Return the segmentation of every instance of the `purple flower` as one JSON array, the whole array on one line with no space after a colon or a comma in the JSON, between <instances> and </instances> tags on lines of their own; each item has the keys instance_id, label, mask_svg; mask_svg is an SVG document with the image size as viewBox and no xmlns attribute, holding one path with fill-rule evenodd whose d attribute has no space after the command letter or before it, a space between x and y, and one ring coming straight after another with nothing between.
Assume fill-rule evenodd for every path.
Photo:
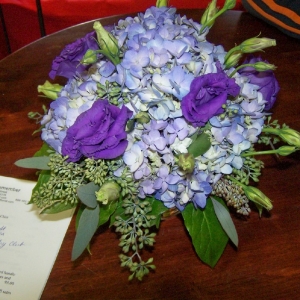
<instances>
[{"instance_id":1,"label":"purple flower","mask_svg":"<svg viewBox=\"0 0 300 300\"><path fill-rule=\"evenodd\" d=\"M265 105L265 110L270 110L273 106L275 102L280 88L278 82L275 77L274 72L271 70L260 72L251 67L245 67L238 72L243 76L247 76L252 84L259 86L258 92L259 91L263 94L263 99L268 102ZM263 61L260 57L256 57L252 56L249 60L247 60L242 64L252 64L261 61ZM265 61L264 62L269 63Z\"/></svg>"},{"instance_id":2,"label":"purple flower","mask_svg":"<svg viewBox=\"0 0 300 300\"><path fill-rule=\"evenodd\" d=\"M66 136L62 144L62 154L65 156L69 156L68 161L76 162L83 156L96 159L113 159L123 154L128 144L126 139L127 135L125 131L126 121L132 116L132 112L127 107L123 106L121 109L116 106L112 105L106 100L96 100L91 108L80 115L72 126L68 128Z\"/></svg>"},{"instance_id":3,"label":"purple flower","mask_svg":"<svg viewBox=\"0 0 300 300\"><path fill-rule=\"evenodd\" d=\"M96 36L95 32L91 32L84 37L79 39L72 43L66 46L62 51L59 56L56 57L52 63L52 69L49 74L49 78L53 79L57 76L61 76L69 78L73 77L76 73L80 73L87 69L90 65L84 65L80 63L80 59L81 60L85 54L87 50L91 49L92 50L98 50L99 47L96 41Z\"/></svg>"},{"instance_id":4,"label":"purple flower","mask_svg":"<svg viewBox=\"0 0 300 300\"><path fill-rule=\"evenodd\" d=\"M223 112L222 105L226 103L228 95L234 96L234 97L238 95L240 88L235 82L235 80L230 78L222 71L218 67L218 73L205 74L205 75L197 77L193 80L190 87L190 91L183 99L181 105L183 115L187 121L188 121L194 126L203 126L210 118Z\"/></svg>"}]
</instances>

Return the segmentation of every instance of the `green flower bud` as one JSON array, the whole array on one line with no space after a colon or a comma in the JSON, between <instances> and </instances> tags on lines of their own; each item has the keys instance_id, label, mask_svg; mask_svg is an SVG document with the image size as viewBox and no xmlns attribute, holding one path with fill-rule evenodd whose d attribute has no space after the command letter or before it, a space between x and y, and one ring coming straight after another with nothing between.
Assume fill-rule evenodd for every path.
<instances>
[{"instance_id":1,"label":"green flower bud","mask_svg":"<svg viewBox=\"0 0 300 300\"><path fill-rule=\"evenodd\" d=\"M209 3L205 11L202 16L201 20L201 24L206 27L212 27L215 21L215 19L214 17L218 11L218 9L216 6L217 1L215 0L211 0L213 1Z\"/></svg>"},{"instance_id":2,"label":"green flower bud","mask_svg":"<svg viewBox=\"0 0 300 300\"><path fill-rule=\"evenodd\" d=\"M296 151L297 151L297 148L293 146L283 146L277 149L277 154L281 155L282 156L286 156L291 154Z\"/></svg>"},{"instance_id":3,"label":"green flower bud","mask_svg":"<svg viewBox=\"0 0 300 300\"><path fill-rule=\"evenodd\" d=\"M98 42L102 53L108 58L116 65L120 63L118 42L115 37L110 33L106 30L104 28L99 21L96 21L93 26L94 30L96 31L97 37Z\"/></svg>"},{"instance_id":4,"label":"green flower bud","mask_svg":"<svg viewBox=\"0 0 300 300\"><path fill-rule=\"evenodd\" d=\"M256 37L248 39L240 44L239 49L244 53L251 53L256 52L268 47L272 46L276 46L276 40L267 38L261 38Z\"/></svg>"},{"instance_id":5,"label":"green flower bud","mask_svg":"<svg viewBox=\"0 0 300 300\"><path fill-rule=\"evenodd\" d=\"M178 164L179 168L187 174L189 174L193 172L195 164L195 160L193 155L188 153L184 153L186 154L180 154L178 158Z\"/></svg>"},{"instance_id":6,"label":"green flower bud","mask_svg":"<svg viewBox=\"0 0 300 300\"><path fill-rule=\"evenodd\" d=\"M228 51L228 55L225 56L225 62L224 64L226 69L228 69L237 65L239 61L243 54L239 51L236 51L231 53L229 52Z\"/></svg>"},{"instance_id":7,"label":"green flower bud","mask_svg":"<svg viewBox=\"0 0 300 300\"><path fill-rule=\"evenodd\" d=\"M258 189L254 187L250 186L247 186L243 185L243 188L244 192L248 199L260 205L268 210L271 210L273 206L270 199Z\"/></svg>"},{"instance_id":8,"label":"green flower bud","mask_svg":"<svg viewBox=\"0 0 300 300\"><path fill-rule=\"evenodd\" d=\"M271 134L277 135L285 142L292 146L294 146L298 148L300 148L300 133L297 131L291 128L285 127L287 128L278 129L280 128L265 127L264 129L263 127L263 132L265 132Z\"/></svg>"},{"instance_id":9,"label":"green flower bud","mask_svg":"<svg viewBox=\"0 0 300 300\"><path fill-rule=\"evenodd\" d=\"M253 64L253 66L257 71L261 72L269 70L275 70L276 68L276 66L272 64L267 63L260 61L261 62L257 62Z\"/></svg>"},{"instance_id":10,"label":"green flower bud","mask_svg":"<svg viewBox=\"0 0 300 300\"><path fill-rule=\"evenodd\" d=\"M86 65L95 63L97 60L97 54L95 50L93 50L89 49L85 54L81 61L80 60L81 64L82 64Z\"/></svg>"},{"instance_id":11,"label":"green flower bud","mask_svg":"<svg viewBox=\"0 0 300 300\"><path fill-rule=\"evenodd\" d=\"M96 197L97 201L98 201L105 205L109 202L115 201L119 199L120 195L121 188L117 183L113 181L108 181L110 182L106 182L100 187L99 191L95 192Z\"/></svg>"},{"instance_id":12,"label":"green flower bud","mask_svg":"<svg viewBox=\"0 0 300 300\"><path fill-rule=\"evenodd\" d=\"M39 93L43 93L44 95L50 99L55 100L58 98L58 94L61 90L64 87L58 84L51 84L47 79L43 85L38 85L37 89Z\"/></svg>"},{"instance_id":13,"label":"green flower bud","mask_svg":"<svg viewBox=\"0 0 300 300\"><path fill-rule=\"evenodd\" d=\"M156 5L156 7L167 7L167 2L169 1L165 0L157 0Z\"/></svg>"},{"instance_id":14,"label":"green flower bud","mask_svg":"<svg viewBox=\"0 0 300 300\"><path fill-rule=\"evenodd\" d=\"M140 112L136 114L134 118L136 119L138 123L142 124L146 124L150 121L150 117L148 113L144 112Z\"/></svg>"},{"instance_id":15,"label":"green flower bud","mask_svg":"<svg viewBox=\"0 0 300 300\"><path fill-rule=\"evenodd\" d=\"M279 135L282 140L286 142L290 145L300 148L300 133L297 131L293 129L289 128L283 128L279 130Z\"/></svg>"},{"instance_id":16,"label":"green flower bud","mask_svg":"<svg viewBox=\"0 0 300 300\"><path fill-rule=\"evenodd\" d=\"M236 4L236 0L226 0L224 6L224 8L228 9L226 10L232 9L234 8Z\"/></svg>"}]
</instances>

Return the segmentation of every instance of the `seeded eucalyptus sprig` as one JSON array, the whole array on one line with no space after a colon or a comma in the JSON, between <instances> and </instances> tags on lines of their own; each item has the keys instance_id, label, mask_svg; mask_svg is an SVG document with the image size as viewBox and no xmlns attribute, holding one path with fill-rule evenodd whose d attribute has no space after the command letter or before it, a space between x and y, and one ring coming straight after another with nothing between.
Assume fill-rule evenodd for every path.
<instances>
[{"instance_id":1,"label":"seeded eucalyptus sprig","mask_svg":"<svg viewBox=\"0 0 300 300\"><path fill-rule=\"evenodd\" d=\"M132 280L135 276L138 280L142 280L143 276L148 274L150 269L155 269L155 265L152 264L153 258L149 259L145 262L142 258L140 253L144 246L153 246L154 242L155 233L151 233L149 229L152 225L151 221L156 219L156 216L150 214L152 210L150 203L146 200L141 200L137 198L128 198L123 201L122 207L123 213L117 216L116 216L114 224L116 231L121 234L119 245L124 253L119 255L121 262L121 266L129 268L131 274L128 280Z\"/></svg>"}]
</instances>

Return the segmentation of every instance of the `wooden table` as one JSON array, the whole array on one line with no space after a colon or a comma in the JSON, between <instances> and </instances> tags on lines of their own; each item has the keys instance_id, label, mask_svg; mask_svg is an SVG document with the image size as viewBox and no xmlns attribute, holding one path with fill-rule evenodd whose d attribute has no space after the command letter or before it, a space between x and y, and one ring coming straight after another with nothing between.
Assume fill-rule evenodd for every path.
<instances>
[{"instance_id":1,"label":"wooden table","mask_svg":"<svg viewBox=\"0 0 300 300\"><path fill-rule=\"evenodd\" d=\"M297 153L289 157L282 158L279 164L273 157L265 158L266 165L259 186L273 201L274 208L269 215L265 215L260 219L255 211L248 220L233 219L239 234L240 243L238 251L230 243L226 248L223 256L214 269L202 264L194 252L191 242L180 217L175 217L163 222L158 234L153 254L157 270L142 281L127 282L128 272L119 267L119 250L117 237L112 230L107 229L95 237L91 247L93 255L84 255L74 263L69 260L75 232L73 218L42 296L42 299L205 299L300 299L300 202L299 191L300 157ZM37 96L36 86L44 82L50 69L52 59L59 54L65 44L73 41L91 30L93 24L88 22L62 31L37 41L14 53L0 62L0 101L1 105L0 118L0 175L32 180L36 180L35 171L15 167L14 162L18 159L31 156L42 145L38 135L32 136L32 132L38 127L27 118L27 111L41 111L41 105L48 101ZM258 35L276 39L278 46L266 50L262 56L278 66L276 73L281 89L274 111L274 117L300 131L300 45L298 41L284 35L276 29L258 20L246 13L236 12L228 12L219 18L208 36L208 41L223 44L227 50L246 39ZM196 11L181 11L199 21L203 12ZM103 19L104 24L113 24L119 17Z\"/></svg>"}]
</instances>

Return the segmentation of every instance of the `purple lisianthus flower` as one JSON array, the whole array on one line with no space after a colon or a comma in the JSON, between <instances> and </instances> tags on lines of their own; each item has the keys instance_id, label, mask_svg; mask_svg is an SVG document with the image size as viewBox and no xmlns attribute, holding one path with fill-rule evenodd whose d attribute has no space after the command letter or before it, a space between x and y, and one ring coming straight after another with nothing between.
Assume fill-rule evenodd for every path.
<instances>
[{"instance_id":1,"label":"purple lisianthus flower","mask_svg":"<svg viewBox=\"0 0 300 300\"><path fill-rule=\"evenodd\" d=\"M273 106L277 98L277 95L279 91L279 85L272 70L269 70L260 72L251 67L246 67L239 71L240 75L248 77L251 84L259 86L258 91L262 92L263 98L266 102L265 106L265 110L270 110ZM252 56L251 58L246 60L243 64L253 64L257 62L264 61L260 57L256 57ZM265 61L264 62L269 63Z\"/></svg>"},{"instance_id":2,"label":"purple lisianthus flower","mask_svg":"<svg viewBox=\"0 0 300 300\"><path fill-rule=\"evenodd\" d=\"M92 50L98 50L99 48L96 39L96 32L90 32L85 37L81 38L70 44L65 47L60 54L60 55L55 58L52 63L52 68L49 74L49 78L53 79L57 76L62 76L68 78L68 79L72 77L77 73L80 73L87 69L90 65L84 65L80 63L81 60L85 54L87 50L91 49Z\"/></svg>"},{"instance_id":3,"label":"purple lisianthus flower","mask_svg":"<svg viewBox=\"0 0 300 300\"><path fill-rule=\"evenodd\" d=\"M222 105L226 103L228 95L235 96L239 95L240 87L236 84L234 79L230 78L219 68L217 73L212 73L197 77L191 82L190 91L182 100L181 105L183 115L187 121L189 121L194 127L199 126L203 126L210 118L223 112Z\"/></svg>"},{"instance_id":4,"label":"purple lisianthus flower","mask_svg":"<svg viewBox=\"0 0 300 300\"><path fill-rule=\"evenodd\" d=\"M125 131L126 121L132 116L132 112L127 107L123 106L121 109L111 104L106 100L100 100L95 101L91 108L80 115L72 126L68 128L67 132L62 144L62 154L69 157L67 161L77 162L83 156L96 159L113 159L123 154L128 144L126 139L127 135Z\"/></svg>"}]
</instances>

